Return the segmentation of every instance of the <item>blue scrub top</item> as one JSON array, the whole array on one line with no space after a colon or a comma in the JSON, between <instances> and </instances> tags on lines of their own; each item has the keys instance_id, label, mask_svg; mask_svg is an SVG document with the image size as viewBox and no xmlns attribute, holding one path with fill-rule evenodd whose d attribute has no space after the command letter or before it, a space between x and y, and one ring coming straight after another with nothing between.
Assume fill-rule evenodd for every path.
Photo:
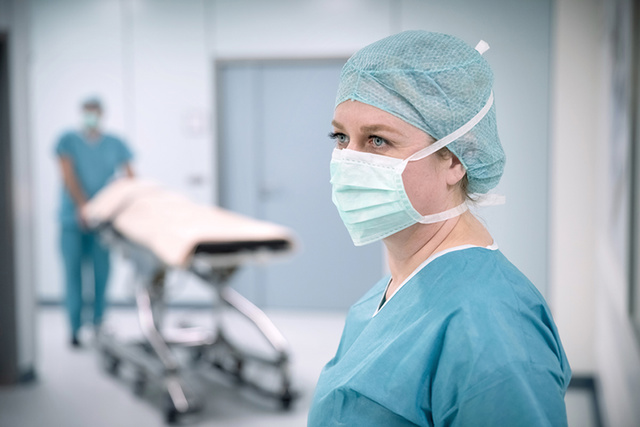
<instances>
[{"instance_id":1,"label":"blue scrub top","mask_svg":"<svg viewBox=\"0 0 640 427\"><path fill-rule=\"evenodd\" d=\"M106 134L101 134L100 139L93 141L86 140L82 133L71 131L61 136L54 150L59 157L67 157L71 159L77 179L87 198L91 198L111 180L118 169L123 166L132 159L132 153L122 140L112 135ZM67 188L63 186L59 218L63 225L76 225L77 221L75 204Z\"/></svg>"},{"instance_id":2,"label":"blue scrub top","mask_svg":"<svg viewBox=\"0 0 640 427\"><path fill-rule=\"evenodd\" d=\"M567 426L564 397L571 375L570 368L549 309L534 285L496 249L468 247L443 254L428 262L394 294L374 317L390 278L384 278L350 309L336 356L322 369L308 418L308 426L503 426Z\"/></svg>"}]
</instances>

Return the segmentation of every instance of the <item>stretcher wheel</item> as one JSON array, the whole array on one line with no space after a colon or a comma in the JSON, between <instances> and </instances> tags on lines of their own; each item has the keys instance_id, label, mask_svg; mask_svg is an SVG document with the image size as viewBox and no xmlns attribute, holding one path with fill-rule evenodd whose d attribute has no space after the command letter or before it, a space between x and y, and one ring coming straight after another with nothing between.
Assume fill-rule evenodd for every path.
<instances>
[{"instance_id":1,"label":"stretcher wheel","mask_svg":"<svg viewBox=\"0 0 640 427\"><path fill-rule=\"evenodd\" d=\"M291 404L293 400L293 396L290 391L287 387L280 398L280 401L282 409L287 410L291 409Z\"/></svg>"},{"instance_id":2,"label":"stretcher wheel","mask_svg":"<svg viewBox=\"0 0 640 427\"><path fill-rule=\"evenodd\" d=\"M143 342L139 344L141 345L140 346L145 353L148 354L155 354L155 352L152 346L149 342Z\"/></svg>"},{"instance_id":3,"label":"stretcher wheel","mask_svg":"<svg viewBox=\"0 0 640 427\"><path fill-rule=\"evenodd\" d=\"M142 372L138 372L133 383L133 391L135 395L140 396L143 394L146 387L147 380L146 376L147 375Z\"/></svg>"},{"instance_id":4,"label":"stretcher wheel","mask_svg":"<svg viewBox=\"0 0 640 427\"><path fill-rule=\"evenodd\" d=\"M199 348L194 349L191 354L191 361L194 363L196 363L202 360L204 355L204 351L201 347L197 347Z\"/></svg>"},{"instance_id":5,"label":"stretcher wheel","mask_svg":"<svg viewBox=\"0 0 640 427\"><path fill-rule=\"evenodd\" d=\"M242 381L243 372L244 368L244 360L241 358L235 356L231 359L223 360L217 358L211 361L211 365L212 367L221 371L226 374L231 376L238 381Z\"/></svg>"},{"instance_id":6,"label":"stretcher wheel","mask_svg":"<svg viewBox=\"0 0 640 427\"><path fill-rule=\"evenodd\" d=\"M238 358L234 360L234 370L231 372L236 382L242 382L243 378L243 370L244 364L242 359Z\"/></svg>"},{"instance_id":7,"label":"stretcher wheel","mask_svg":"<svg viewBox=\"0 0 640 427\"><path fill-rule=\"evenodd\" d=\"M177 409L173 403L168 393L166 399L166 405L164 413L165 419L166 424L177 424L180 413Z\"/></svg>"},{"instance_id":8,"label":"stretcher wheel","mask_svg":"<svg viewBox=\"0 0 640 427\"><path fill-rule=\"evenodd\" d=\"M121 361L119 358L109 353L104 353L104 361L106 370L109 374L113 376L117 376L118 374Z\"/></svg>"},{"instance_id":9,"label":"stretcher wheel","mask_svg":"<svg viewBox=\"0 0 640 427\"><path fill-rule=\"evenodd\" d=\"M178 420L178 416L179 412L173 407L169 408L168 407L166 411L165 412L165 420L167 424L176 424Z\"/></svg>"}]
</instances>

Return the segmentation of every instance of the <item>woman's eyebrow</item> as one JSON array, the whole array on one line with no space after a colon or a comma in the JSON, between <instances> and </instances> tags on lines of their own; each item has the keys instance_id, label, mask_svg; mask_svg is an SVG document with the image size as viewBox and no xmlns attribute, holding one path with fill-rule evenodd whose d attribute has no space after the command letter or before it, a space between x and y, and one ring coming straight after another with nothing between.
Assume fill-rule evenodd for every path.
<instances>
[{"instance_id":1,"label":"woman's eyebrow","mask_svg":"<svg viewBox=\"0 0 640 427\"><path fill-rule=\"evenodd\" d=\"M360 129L362 133L370 134L374 134L378 132L383 131L401 136L404 136L404 134L394 127L382 124L378 124L374 125L370 125L362 126Z\"/></svg>"},{"instance_id":2,"label":"woman's eyebrow","mask_svg":"<svg viewBox=\"0 0 640 427\"><path fill-rule=\"evenodd\" d=\"M360 132L367 134L374 134L378 132L383 131L401 136L406 136L395 127L390 126L382 124L376 124L374 125L365 125L360 127ZM345 129L343 125L335 120L332 120L331 124L334 128L342 130Z\"/></svg>"}]
</instances>

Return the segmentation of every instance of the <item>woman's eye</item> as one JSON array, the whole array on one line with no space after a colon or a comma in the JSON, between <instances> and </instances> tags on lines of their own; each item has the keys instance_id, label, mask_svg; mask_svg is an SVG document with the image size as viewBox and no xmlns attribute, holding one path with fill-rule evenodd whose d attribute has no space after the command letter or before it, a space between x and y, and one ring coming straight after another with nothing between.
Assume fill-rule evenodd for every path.
<instances>
[{"instance_id":1,"label":"woman's eye","mask_svg":"<svg viewBox=\"0 0 640 427\"><path fill-rule=\"evenodd\" d=\"M372 136L374 137L371 137L372 144L376 147L381 147L386 144L387 144L387 141L384 139L376 136Z\"/></svg>"},{"instance_id":2,"label":"woman's eye","mask_svg":"<svg viewBox=\"0 0 640 427\"><path fill-rule=\"evenodd\" d=\"M348 138L345 134L332 132L329 135L330 138L336 140L338 144L343 145L348 143Z\"/></svg>"}]
</instances>

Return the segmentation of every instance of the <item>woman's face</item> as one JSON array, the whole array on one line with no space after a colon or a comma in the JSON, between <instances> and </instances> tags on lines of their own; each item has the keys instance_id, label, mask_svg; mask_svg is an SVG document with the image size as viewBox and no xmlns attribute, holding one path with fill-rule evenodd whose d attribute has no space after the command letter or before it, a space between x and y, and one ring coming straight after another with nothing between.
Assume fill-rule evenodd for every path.
<instances>
[{"instance_id":1,"label":"woman's face","mask_svg":"<svg viewBox=\"0 0 640 427\"><path fill-rule=\"evenodd\" d=\"M405 159L421 149L433 143L434 139L423 131L384 111L369 105L356 101L347 101L342 103L335 109L332 136L336 141L337 149L348 149L387 156L401 159ZM457 158L453 155L446 159L435 153L421 160L409 162L403 174L405 189L414 208L423 215L438 213L458 205L464 198L456 184L464 175L464 170Z\"/></svg>"}]
</instances>

